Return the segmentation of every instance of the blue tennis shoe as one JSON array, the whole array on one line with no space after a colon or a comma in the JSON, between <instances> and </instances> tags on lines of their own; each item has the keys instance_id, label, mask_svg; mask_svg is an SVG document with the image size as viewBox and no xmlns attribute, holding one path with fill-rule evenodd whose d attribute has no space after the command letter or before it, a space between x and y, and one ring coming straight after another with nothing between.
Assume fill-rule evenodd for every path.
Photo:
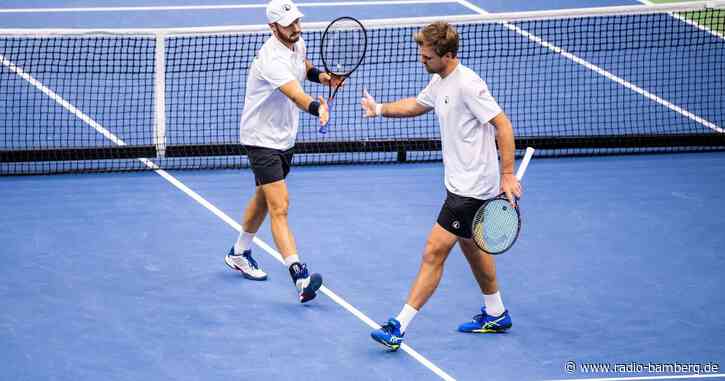
<instances>
[{"instance_id":1,"label":"blue tennis shoe","mask_svg":"<svg viewBox=\"0 0 725 381\"><path fill-rule=\"evenodd\" d=\"M404 339L403 340L404 333L401 333L400 328L400 322L394 318L390 318L381 328L371 332L371 338L393 351L398 350Z\"/></svg>"},{"instance_id":2,"label":"blue tennis shoe","mask_svg":"<svg viewBox=\"0 0 725 381\"><path fill-rule=\"evenodd\" d=\"M486 314L485 307L481 307L481 314L475 315L472 321L461 324L458 328L458 331L468 333L503 333L512 327L512 321L508 311L507 310L499 316L493 316Z\"/></svg>"},{"instance_id":3,"label":"blue tennis shoe","mask_svg":"<svg viewBox=\"0 0 725 381\"><path fill-rule=\"evenodd\" d=\"M297 289L300 302L304 303L315 298L319 289L322 285L323 281L321 275L317 273L310 274L306 264L297 262L292 264L289 268L289 271L293 282Z\"/></svg>"}]
</instances>

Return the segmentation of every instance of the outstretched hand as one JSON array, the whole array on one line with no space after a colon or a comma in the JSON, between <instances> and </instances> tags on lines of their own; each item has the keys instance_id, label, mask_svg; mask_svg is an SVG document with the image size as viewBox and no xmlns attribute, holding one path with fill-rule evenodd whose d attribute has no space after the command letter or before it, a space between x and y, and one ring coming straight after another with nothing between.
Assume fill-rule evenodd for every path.
<instances>
[{"instance_id":1,"label":"outstretched hand","mask_svg":"<svg viewBox=\"0 0 725 381\"><path fill-rule=\"evenodd\" d=\"M328 123L329 119L329 110L328 106L326 102L322 96L318 96L318 100L320 104L318 111L318 115L319 121L321 126L325 126Z\"/></svg>"},{"instance_id":2,"label":"outstretched hand","mask_svg":"<svg viewBox=\"0 0 725 381\"><path fill-rule=\"evenodd\" d=\"M363 89L363 96L361 99L361 105L364 111L363 116L366 117L375 117L379 115L379 111L378 109L380 105L376 102L374 98L368 93L366 89Z\"/></svg>"}]
</instances>

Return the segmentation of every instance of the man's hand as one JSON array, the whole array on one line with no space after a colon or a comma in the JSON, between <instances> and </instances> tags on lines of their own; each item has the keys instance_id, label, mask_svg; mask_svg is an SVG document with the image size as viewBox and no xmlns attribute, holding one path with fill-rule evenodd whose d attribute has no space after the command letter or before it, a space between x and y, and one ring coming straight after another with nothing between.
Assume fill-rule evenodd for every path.
<instances>
[{"instance_id":1,"label":"man's hand","mask_svg":"<svg viewBox=\"0 0 725 381\"><path fill-rule=\"evenodd\" d=\"M320 104L320 106L318 112L319 116L318 116L320 123L321 126L325 126L328 123L329 119L329 111L328 106L323 97L319 96L318 100Z\"/></svg>"},{"instance_id":2,"label":"man's hand","mask_svg":"<svg viewBox=\"0 0 725 381\"><path fill-rule=\"evenodd\" d=\"M340 76L334 74L328 73L321 73L319 76L320 83L335 88L339 86L342 86L343 82L343 78Z\"/></svg>"},{"instance_id":3,"label":"man's hand","mask_svg":"<svg viewBox=\"0 0 725 381\"><path fill-rule=\"evenodd\" d=\"M364 111L363 116L366 117L375 117L380 115L382 111L382 105L377 103L373 97L363 88L363 96L361 99L361 105Z\"/></svg>"},{"instance_id":4,"label":"man's hand","mask_svg":"<svg viewBox=\"0 0 725 381\"><path fill-rule=\"evenodd\" d=\"M506 197L513 206L516 206L516 198L521 197L522 193L522 189L520 183L512 173L506 173L501 175L501 192L505 193Z\"/></svg>"}]
</instances>

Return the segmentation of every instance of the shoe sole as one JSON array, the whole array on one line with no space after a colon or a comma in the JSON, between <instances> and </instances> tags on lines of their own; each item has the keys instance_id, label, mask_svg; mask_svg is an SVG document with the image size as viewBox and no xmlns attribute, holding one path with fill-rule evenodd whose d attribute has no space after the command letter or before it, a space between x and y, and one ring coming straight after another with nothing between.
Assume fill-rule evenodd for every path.
<instances>
[{"instance_id":1,"label":"shoe sole","mask_svg":"<svg viewBox=\"0 0 725 381\"><path fill-rule=\"evenodd\" d=\"M386 342L381 339L379 339L372 334L371 333L371 338L375 341L379 343L387 348L392 351L396 351L400 348L400 344L390 344Z\"/></svg>"},{"instance_id":2,"label":"shoe sole","mask_svg":"<svg viewBox=\"0 0 725 381\"><path fill-rule=\"evenodd\" d=\"M303 291L300 296L300 302L305 303L315 298L317 290L321 287L322 283L322 276L314 272L310 277L310 282L306 288Z\"/></svg>"},{"instance_id":3,"label":"shoe sole","mask_svg":"<svg viewBox=\"0 0 725 381\"><path fill-rule=\"evenodd\" d=\"M465 331L461 331L459 332L470 333L486 333L501 334L506 333L507 330L495 330L486 329L482 330Z\"/></svg>"},{"instance_id":4,"label":"shoe sole","mask_svg":"<svg viewBox=\"0 0 725 381\"><path fill-rule=\"evenodd\" d=\"M262 277L254 277L246 273L240 268L235 265L229 258L229 256L225 256L225 264L233 270L240 272L244 278L255 281L263 281L268 279L267 275L266 275Z\"/></svg>"},{"instance_id":5,"label":"shoe sole","mask_svg":"<svg viewBox=\"0 0 725 381\"><path fill-rule=\"evenodd\" d=\"M459 332L466 333L486 333L501 334L505 333L512 327L510 326L506 327L504 327L500 329L478 329L469 331L459 330Z\"/></svg>"}]
</instances>

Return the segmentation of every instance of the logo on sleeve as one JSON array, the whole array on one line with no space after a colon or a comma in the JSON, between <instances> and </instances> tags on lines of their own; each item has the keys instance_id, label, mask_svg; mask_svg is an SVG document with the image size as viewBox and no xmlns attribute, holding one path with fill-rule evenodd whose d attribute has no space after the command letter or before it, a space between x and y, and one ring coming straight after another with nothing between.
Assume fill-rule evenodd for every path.
<instances>
[{"instance_id":1,"label":"logo on sleeve","mask_svg":"<svg viewBox=\"0 0 725 381\"><path fill-rule=\"evenodd\" d=\"M446 96L444 96L444 103L447 104L449 103L449 98L446 94Z\"/></svg>"},{"instance_id":2,"label":"logo on sleeve","mask_svg":"<svg viewBox=\"0 0 725 381\"><path fill-rule=\"evenodd\" d=\"M453 221L452 226L454 229L458 230L460 228L460 224L459 221L455 220L457 221Z\"/></svg>"}]
</instances>

